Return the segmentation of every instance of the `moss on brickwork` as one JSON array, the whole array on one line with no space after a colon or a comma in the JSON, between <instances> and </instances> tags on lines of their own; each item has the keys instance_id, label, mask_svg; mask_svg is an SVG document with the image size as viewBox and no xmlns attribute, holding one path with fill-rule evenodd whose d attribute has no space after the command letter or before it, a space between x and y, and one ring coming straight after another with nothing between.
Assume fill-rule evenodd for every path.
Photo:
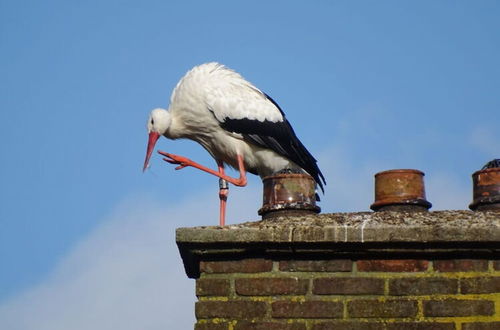
<instances>
[{"instance_id":1,"label":"moss on brickwork","mask_svg":"<svg viewBox=\"0 0 500 330\"><path fill-rule=\"evenodd\" d=\"M181 231L179 245L189 275L197 278L197 330L290 330L364 329L385 330L407 329L412 330L484 330L497 329L500 321L500 213L476 213L465 211L446 211L414 215L390 212L331 215L245 224L239 226L194 228Z\"/></svg>"},{"instance_id":2,"label":"moss on brickwork","mask_svg":"<svg viewBox=\"0 0 500 330\"><path fill-rule=\"evenodd\" d=\"M197 329L206 329L201 325L212 324L223 325L226 330L237 329L330 329L341 326L346 329L363 329L365 324L366 329L395 329L402 326L409 329L461 329L463 323L473 330L472 324L479 324L483 327L493 322L500 322L500 292L496 284L500 276L500 272L491 267L494 261L487 262L486 271L458 272L436 272L432 266L433 261L428 262L430 266L421 272L360 272L354 267L351 272L301 272L281 271L275 266L281 262L276 260L271 272L210 274L203 274L200 280L217 279L226 279L216 284L227 283L227 290L217 290L228 294L224 296L200 296L198 300L228 304L239 301L259 302L265 304L265 312L260 305L252 311L254 316L242 319L241 315L207 318L199 318ZM244 294L239 294L234 282L244 283L248 287L244 289ZM467 283L467 293L461 293L461 283ZM288 294L282 285L291 284L289 289L293 294ZM251 287L260 278L263 282ZM304 294L295 294L295 290L300 290ZM321 289L314 289L319 282ZM272 287L273 282L277 284L276 289ZM344 286L339 291L338 285ZM411 294L404 294L408 289Z\"/></svg>"}]
</instances>

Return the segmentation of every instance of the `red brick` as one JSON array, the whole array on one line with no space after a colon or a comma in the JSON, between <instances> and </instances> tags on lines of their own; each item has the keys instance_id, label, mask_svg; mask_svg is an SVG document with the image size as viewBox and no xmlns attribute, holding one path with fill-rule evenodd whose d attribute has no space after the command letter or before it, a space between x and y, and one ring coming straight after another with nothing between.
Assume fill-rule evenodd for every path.
<instances>
[{"instance_id":1,"label":"red brick","mask_svg":"<svg viewBox=\"0 0 500 330\"><path fill-rule=\"evenodd\" d=\"M452 323L428 322L395 322L393 323L387 323L386 330L455 330L455 325Z\"/></svg>"},{"instance_id":2,"label":"red brick","mask_svg":"<svg viewBox=\"0 0 500 330\"><path fill-rule=\"evenodd\" d=\"M313 281L313 294L325 295L349 295L372 294L384 294L384 280L376 278L339 277L333 278L318 278Z\"/></svg>"},{"instance_id":3,"label":"red brick","mask_svg":"<svg viewBox=\"0 0 500 330\"><path fill-rule=\"evenodd\" d=\"M202 261L200 264L200 271L203 273L249 273L268 272L272 270L272 261L264 259L244 259L242 260L220 261Z\"/></svg>"},{"instance_id":4,"label":"red brick","mask_svg":"<svg viewBox=\"0 0 500 330\"><path fill-rule=\"evenodd\" d=\"M500 329L500 322L475 322L473 323L463 323L462 326L462 330L496 330Z\"/></svg>"},{"instance_id":5,"label":"red brick","mask_svg":"<svg viewBox=\"0 0 500 330\"><path fill-rule=\"evenodd\" d=\"M223 323L196 323L195 326L195 330L226 330L229 328L229 324L225 322Z\"/></svg>"},{"instance_id":6,"label":"red brick","mask_svg":"<svg viewBox=\"0 0 500 330\"><path fill-rule=\"evenodd\" d=\"M414 260L411 259L407 260L361 260L357 261L357 267L358 271L365 272L375 271L380 272L419 272L427 270L428 266L428 261L424 260Z\"/></svg>"},{"instance_id":7,"label":"red brick","mask_svg":"<svg viewBox=\"0 0 500 330\"><path fill-rule=\"evenodd\" d=\"M418 307L416 301L408 300L390 300L382 301L372 299L368 300L356 300L348 302L348 312L349 316L354 318L359 317L375 318L400 317L412 317L416 316Z\"/></svg>"},{"instance_id":8,"label":"red brick","mask_svg":"<svg viewBox=\"0 0 500 330\"><path fill-rule=\"evenodd\" d=\"M279 262L279 271L286 271L295 272L299 271L310 272L348 272L352 270L352 261L345 259L340 259L336 260L287 260Z\"/></svg>"},{"instance_id":9,"label":"red brick","mask_svg":"<svg viewBox=\"0 0 500 330\"><path fill-rule=\"evenodd\" d=\"M197 301L195 307L195 314L198 319L223 317L242 319L261 317L265 316L266 312L266 302L248 301Z\"/></svg>"},{"instance_id":10,"label":"red brick","mask_svg":"<svg viewBox=\"0 0 500 330\"><path fill-rule=\"evenodd\" d=\"M297 294L306 294L309 280L290 277L291 278L239 278L235 280L235 292L240 295L251 296L276 295Z\"/></svg>"},{"instance_id":11,"label":"red brick","mask_svg":"<svg viewBox=\"0 0 500 330\"><path fill-rule=\"evenodd\" d=\"M480 293L500 293L500 277L480 277L476 278L465 278L461 279L461 293L465 294Z\"/></svg>"},{"instance_id":12,"label":"red brick","mask_svg":"<svg viewBox=\"0 0 500 330\"><path fill-rule=\"evenodd\" d=\"M305 323L271 322L256 322L242 321L238 321L233 329L238 330L306 330L306 326Z\"/></svg>"},{"instance_id":13,"label":"red brick","mask_svg":"<svg viewBox=\"0 0 500 330\"><path fill-rule=\"evenodd\" d=\"M415 295L438 294L452 294L458 292L458 279L453 279L434 277L429 278L398 278L389 280L389 295Z\"/></svg>"},{"instance_id":14,"label":"red brick","mask_svg":"<svg viewBox=\"0 0 500 330\"><path fill-rule=\"evenodd\" d=\"M271 304L272 310L272 316L276 318L341 318L343 315L343 305L341 302L321 301L291 302L293 301L277 301Z\"/></svg>"},{"instance_id":15,"label":"red brick","mask_svg":"<svg viewBox=\"0 0 500 330\"><path fill-rule=\"evenodd\" d=\"M493 301L485 300L469 300L447 299L444 300L434 300L424 301L423 304L424 316L439 317L473 316L478 315L494 315L494 305Z\"/></svg>"},{"instance_id":16,"label":"red brick","mask_svg":"<svg viewBox=\"0 0 500 330\"><path fill-rule=\"evenodd\" d=\"M331 321L325 322L317 323L313 325L312 330L385 330L384 323L378 322L374 322L342 321Z\"/></svg>"},{"instance_id":17,"label":"red brick","mask_svg":"<svg viewBox=\"0 0 500 330\"><path fill-rule=\"evenodd\" d=\"M472 259L454 259L452 260L436 260L433 262L434 270L440 272L458 272L479 271L488 271L488 260Z\"/></svg>"},{"instance_id":18,"label":"red brick","mask_svg":"<svg viewBox=\"0 0 500 330\"><path fill-rule=\"evenodd\" d=\"M196 280L196 296L227 296L229 293L229 279L209 279L204 278Z\"/></svg>"}]
</instances>

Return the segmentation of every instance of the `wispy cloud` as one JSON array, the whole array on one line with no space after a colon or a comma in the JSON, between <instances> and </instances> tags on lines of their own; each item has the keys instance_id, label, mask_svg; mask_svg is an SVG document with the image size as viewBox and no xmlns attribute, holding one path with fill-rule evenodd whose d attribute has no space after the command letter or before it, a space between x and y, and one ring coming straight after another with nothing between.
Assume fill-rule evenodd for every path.
<instances>
[{"instance_id":1,"label":"wispy cloud","mask_svg":"<svg viewBox=\"0 0 500 330\"><path fill-rule=\"evenodd\" d=\"M123 201L107 219L87 237L73 248L49 277L36 286L0 304L0 328L14 330L80 330L96 329L100 330L175 329L188 329L193 327L195 293L193 280L187 279L175 242L175 228L184 226L215 225L218 221L218 208L216 189L209 192L200 192L180 204L163 206L147 197L133 197ZM232 189L229 207L229 222L239 222L257 218L254 206L261 195L252 189Z\"/></svg>"},{"instance_id":2,"label":"wispy cloud","mask_svg":"<svg viewBox=\"0 0 500 330\"><path fill-rule=\"evenodd\" d=\"M60 330L163 329L190 329L194 322L194 281L186 278L175 242L175 228L184 226L207 225L217 225L218 209L216 181L211 191L201 191L175 205L161 203L145 196L128 198L115 208L114 212L103 221L101 225L73 248L50 275L38 285L0 304L0 328L14 330ZM326 192L320 204L324 212L364 211L369 209L374 197L374 173L389 169L394 164L380 153L363 153L363 140L370 140L370 135L359 136L363 130L348 128L355 127L358 115L344 118L337 128L338 134L333 144L316 155L328 182ZM429 173L425 176L428 198L434 205L433 209L465 209L470 201L470 188L457 179L454 173ZM261 205L261 186L259 178L251 178L250 187L231 189L228 213L229 224L259 219L256 212ZM489 143L492 131L477 130L470 140L488 152L495 152L495 146ZM401 164L409 160L401 159Z\"/></svg>"}]
</instances>

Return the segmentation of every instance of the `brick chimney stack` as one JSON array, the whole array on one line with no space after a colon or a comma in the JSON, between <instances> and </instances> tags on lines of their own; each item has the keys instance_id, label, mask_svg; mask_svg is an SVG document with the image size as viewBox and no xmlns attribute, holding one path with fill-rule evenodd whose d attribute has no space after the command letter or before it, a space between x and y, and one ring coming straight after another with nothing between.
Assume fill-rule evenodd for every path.
<instances>
[{"instance_id":1,"label":"brick chimney stack","mask_svg":"<svg viewBox=\"0 0 500 330\"><path fill-rule=\"evenodd\" d=\"M438 211L434 212L391 212L328 214L288 218L221 227L181 228L177 230L177 241L188 277L196 279L196 294L199 300L196 304L197 330L294 329L306 330L349 329L500 329L500 217L498 212Z\"/></svg>"},{"instance_id":2,"label":"brick chimney stack","mask_svg":"<svg viewBox=\"0 0 500 330\"><path fill-rule=\"evenodd\" d=\"M415 170L392 170L376 174L375 202L371 206L376 212L317 214L313 187L301 179L291 184L274 177L264 193L264 220L220 227L177 228L176 239L188 277L196 279L196 330L285 330L326 330L330 329L365 330L487 330L500 329L500 213L494 204L498 197L490 179L496 170L488 169L475 176L474 200L470 207L479 211L427 211L431 205L426 199L422 172ZM280 191L287 186L294 187L291 191ZM266 212L275 214L266 218Z\"/></svg>"}]
</instances>

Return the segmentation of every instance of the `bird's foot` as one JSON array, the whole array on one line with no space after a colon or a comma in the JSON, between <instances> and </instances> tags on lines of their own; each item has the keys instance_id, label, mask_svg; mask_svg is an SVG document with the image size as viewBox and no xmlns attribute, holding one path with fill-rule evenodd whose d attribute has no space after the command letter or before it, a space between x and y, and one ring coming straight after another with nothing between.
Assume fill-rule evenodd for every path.
<instances>
[{"instance_id":1,"label":"bird's foot","mask_svg":"<svg viewBox=\"0 0 500 330\"><path fill-rule=\"evenodd\" d=\"M189 166L193 166L194 162L191 160L185 157L173 154L167 153L162 151L158 151L158 153L166 157L162 159L167 162L176 165L180 165L174 169L179 170Z\"/></svg>"},{"instance_id":2,"label":"bird's foot","mask_svg":"<svg viewBox=\"0 0 500 330\"><path fill-rule=\"evenodd\" d=\"M244 165L242 157L238 155L238 166L240 174L240 178L236 179L225 175L225 174L217 172L207 167L197 163L185 157L164 152L158 150L158 153L164 156L163 160L167 162L176 165L180 165L174 169L179 170L189 166L193 167L223 179L237 186L246 186L247 182Z\"/></svg>"}]
</instances>

